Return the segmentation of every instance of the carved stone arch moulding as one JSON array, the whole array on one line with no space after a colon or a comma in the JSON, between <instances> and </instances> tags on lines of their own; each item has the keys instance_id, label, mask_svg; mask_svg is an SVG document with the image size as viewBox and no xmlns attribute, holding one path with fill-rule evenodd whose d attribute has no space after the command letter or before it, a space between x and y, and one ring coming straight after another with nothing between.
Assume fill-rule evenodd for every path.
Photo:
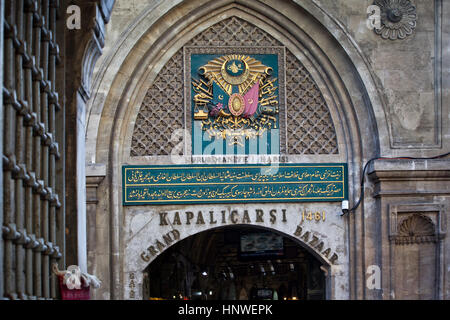
<instances>
[{"instance_id":1,"label":"carved stone arch moulding","mask_svg":"<svg viewBox=\"0 0 450 320\"><path fill-rule=\"evenodd\" d=\"M296 155L339 155L337 136L328 105L312 76L299 60L286 48L286 57L281 68L285 74L285 82L286 94L284 110L280 110L280 128L284 128L285 132L281 132L281 153ZM181 48L164 66L149 89L145 97L137 116L133 133L130 153L131 157L169 155L175 153L179 155L187 155L185 150L175 149L179 144L179 140L172 138L177 129L191 129L191 122L184 120L189 118L184 109L183 87L185 86L183 72L184 65L183 58L183 48ZM208 28L186 43L184 47L283 47L282 43L263 30L240 18L233 16Z\"/></svg>"},{"instance_id":2,"label":"carved stone arch moulding","mask_svg":"<svg viewBox=\"0 0 450 320\"><path fill-rule=\"evenodd\" d=\"M86 14L86 16L93 16L88 26L87 33L91 35L88 39L82 58L81 82L79 91L85 101L89 100L91 96L92 82L95 65L103 53L103 49L105 45L105 38L106 24L110 21L111 15L115 0L99 0L94 3L84 3L82 9Z\"/></svg>"},{"instance_id":3,"label":"carved stone arch moulding","mask_svg":"<svg viewBox=\"0 0 450 320\"><path fill-rule=\"evenodd\" d=\"M270 8L268 3L278 4L274 1L252 1L243 0L238 2L230 2L233 11L227 11L223 14L212 17L208 10L208 17L198 14L189 15L183 14L183 20L177 6L174 10L178 17L171 20L167 19L164 23L155 23L155 30L153 24L149 24L152 28L148 28L148 36L142 40L136 39L136 46L129 48L129 54L122 55L130 58L116 69L122 72L115 72L113 67L109 71L111 75L117 74L117 79L122 81L115 81L107 93L104 104L99 109L103 113L98 121L99 127L98 131L103 133L98 135L95 147L97 162L107 162L109 167L108 172L108 183L104 190L109 190L110 194L104 210L100 210L102 215L107 212L105 219L110 218L110 230L111 236L109 248L102 246L105 252L109 251L111 259L110 267L107 271L111 279L111 293L113 298L122 297L129 297L122 291L126 286L126 279L131 279L131 272L141 269L126 269L124 261L129 261L126 252L127 248L122 247L124 234L121 223L124 217L133 216L129 209L121 206L120 199L120 166L125 163L156 163L159 159L140 158L137 154L134 159L129 158L132 140L131 135L135 127L133 122L149 87L155 83L156 77L162 73L160 69L183 45L189 45L184 43L185 35L182 31L188 30L192 34L206 25L210 26L214 20L216 23L219 18L224 19L224 14L235 14L241 17L241 12L237 12L233 7L243 3L247 5L257 3L262 8L256 13L261 13L256 19L255 23L261 28L255 31L267 30L262 26L266 23L258 18L263 15L267 17L273 12L274 19L267 19L268 32L273 35L275 39L286 39L282 41L291 51L286 54L292 57L292 73L299 71L299 79L305 78L305 73L297 66L301 61L317 82L328 103L334 119L342 125L335 128L339 131L340 153L347 159L359 159L361 152L359 146L358 134L359 126L355 125L348 125L348 123L358 123L355 119L366 112L371 112L369 107L361 108L363 104L353 103L351 99L353 91L364 90L354 84L353 77L339 78L341 64L334 62L341 61L341 57L345 57L345 51L339 46L337 41L327 33L327 29L335 30L326 25L320 29L325 36L321 40L319 35L313 39L307 39L308 35L318 35L305 29L303 34L301 28L312 24L305 23L316 16L311 14L311 18L301 19L308 14L299 10L299 19L290 19L294 24L290 25L283 24L290 18L289 12L285 12L285 16L274 7ZM336 269L336 279L330 287L333 295L338 292L338 297L347 297L351 284L347 284L349 276L347 270L351 267L344 263ZM346 246L346 241L341 241L346 237L341 237L339 243L343 244L340 248L345 251L342 261L347 261L351 251ZM262 44L273 39L267 39L265 33L260 31L255 38ZM372 128L367 125L369 117L359 117L363 120L360 124L362 128ZM165 76L169 79L171 68L178 72L183 68L170 67L166 69ZM185 124L183 119L186 115L181 116L175 112L173 116L180 120L181 126ZM156 105L156 109L150 108L147 112L152 113L157 109L165 113L164 109ZM306 124L313 126L321 122L312 120ZM156 145L164 140L164 135L160 135ZM242 17L246 17L246 22L252 20L247 18L252 12L247 15L242 12ZM292 99L297 98L296 91L292 91ZM354 180L358 180L358 170L354 170L356 176ZM306 234L313 237L305 231L301 236L307 238ZM358 161L349 161L349 167ZM166 32L165 27L169 26L167 22L171 22L170 27ZM151 125L156 125L152 120L157 118L150 118ZM147 28L138 25L139 29L146 30ZM233 33L231 32L230 41L237 41L232 38ZM318 21L328 21L326 17ZM279 46L279 42L274 41L275 46ZM143 52L149 52L149 55L142 55ZM304 81L313 84L314 80ZM295 138L291 141L296 142L300 140ZM368 95L372 97L370 92L375 92L368 90ZM159 29L164 29L164 32L159 33ZM165 130L171 125L164 125ZM159 88L155 86L158 91L164 91ZM283 30L289 31L282 35ZM349 57L353 59L356 53ZM344 153L347 147L349 153ZM367 80L364 76L362 83ZM144 244L149 242L147 237ZM327 53L331 60L327 60ZM153 19L155 21L166 19ZM293 38L291 42L287 37ZM125 82L127 86L121 87ZM97 120L92 119L92 124ZM223 33L216 36L224 36ZM148 134L144 131L140 134ZM148 138L153 139L152 134ZM169 14L164 17L170 18ZM208 5L214 3L209 1ZM355 113L350 111L356 109ZM299 62L297 57L301 57ZM290 148L295 149L295 145ZM338 157L328 157L334 159ZM123 141L124 136L127 140ZM112 61L116 61L115 57Z\"/></svg>"}]
</instances>

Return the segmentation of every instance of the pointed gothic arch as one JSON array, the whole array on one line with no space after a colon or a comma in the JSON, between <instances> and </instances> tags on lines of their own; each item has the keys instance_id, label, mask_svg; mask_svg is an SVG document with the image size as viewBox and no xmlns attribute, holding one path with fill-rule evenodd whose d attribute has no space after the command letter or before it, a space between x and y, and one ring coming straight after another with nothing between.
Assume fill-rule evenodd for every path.
<instances>
[{"instance_id":1,"label":"pointed gothic arch","mask_svg":"<svg viewBox=\"0 0 450 320\"><path fill-rule=\"evenodd\" d=\"M130 152L137 116L150 86L167 63L189 40L224 20L234 17L247 21L278 40L303 64L314 80L327 103L337 135L339 155L322 155L323 160L338 159L349 164L350 183L357 185L360 178L360 168L357 164L376 154L390 143L379 139L378 130L385 131L383 117L383 108L373 79L367 77L371 72L361 75L368 67L365 61L358 54L357 48L349 47L349 39L337 41L334 35L330 33L326 14L310 4L301 7L294 3L287 3L289 11L282 13L276 9L275 2L271 5L257 1L211 1L195 8L196 0L191 0L172 7L166 3L164 19L158 19L147 25L146 31L140 34L133 46L127 49L119 48L113 58L101 68L100 79L106 79L106 91L101 91L102 84L97 81L96 92L92 103L87 134L87 161L104 167L109 187L105 185L98 190L108 195L99 204L110 216L99 215L108 221L110 266L111 278L110 289L113 298L123 298L125 293L121 284L126 282L125 259L129 245L124 227L127 223L128 215L134 210L125 210L121 205L120 167L124 164L142 164L150 159L145 157L131 159ZM361 236L358 225L360 217L340 222L339 240L345 253L345 260L349 259L349 255L363 259L353 246ZM361 276L360 265L351 268L346 261L345 266L350 269L347 274L340 274L341 283L346 282L349 290L355 290L356 280ZM363 147L361 136L371 137ZM302 162L307 158L303 155L292 158ZM119 64L112 66L110 62L120 58ZM350 199L358 196L350 190ZM149 16L155 13L147 12Z\"/></svg>"},{"instance_id":2,"label":"pointed gothic arch","mask_svg":"<svg viewBox=\"0 0 450 320\"><path fill-rule=\"evenodd\" d=\"M162 268L162 264L166 262L172 265L174 260L178 262L177 277L179 273L184 275L184 281L190 284L189 287L197 287L193 284L195 277L192 271L212 273L214 280L236 280L230 282L239 282L236 278L241 276L241 282L247 282L247 290L250 283L254 286L259 281L251 280L244 280L245 275L252 275L260 273L267 274L283 274L283 270L289 265L289 270L300 269L305 282L300 281L304 289L317 286L317 281L323 280L323 284L319 284L320 291L319 296L329 300L331 286L334 280L331 275L332 259L328 259L297 236L290 235L272 228L246 224L234 224L230 225L214 227L193 234L170 244L160 253L151 260L144 269L143 290L149 290L149 283L153 281L163 283L168 279L153 278L151 270L166 271L171 271ZM276 256L269 253L265 256L261 254L258 258L246 257L246 253L242 254L240 246L236 241L240 241L240 237L248 234L281 237L283 249ZM301 268L301 264L316 267L313 276L307 271ZM237 300L250 300L249 291ZM279 287L273 282L270 287L278 291ZM192 252L186 252L185 248L194 248ZM230 259L230 249L236 254ZM288 284L280 279L281 287ZM307 298L308 294L304 292L305 296L302 298ZM223 293L218 296L216 293L216 299L220 297ZM235 273L230 278L229 273ZM280 301L283 297L278 294ZM225 272L225 279L221 275ZM218 287L212 286L217 291ZM187 272L188 267L191 273ZM227 252L225 256L221 254ZM202 276L212 276L207 274ZM311 283L315 281L315 286ZM136 279L135 275L131 278Z\"/></svg>"}]
</instances>

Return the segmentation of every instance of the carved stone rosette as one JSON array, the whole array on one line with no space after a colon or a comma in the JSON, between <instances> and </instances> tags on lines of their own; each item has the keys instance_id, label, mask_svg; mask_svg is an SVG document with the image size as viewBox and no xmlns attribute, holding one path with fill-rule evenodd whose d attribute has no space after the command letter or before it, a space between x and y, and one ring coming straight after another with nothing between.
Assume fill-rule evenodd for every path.
<instances>
[{"instance_id":1,"label":"carved stone rosette","mask_svg":"<svg viewBox=\"0 0 450 320\"><path fill-rule=\"evenodd\" d=\"M384 39L396 40L397 39L403 39L412 34L416 26L417 15L416 12L416 7L408 0L375 0L373 4L380 8L381 29L374 29L375 33L379 34Z\"/></svg>"}]
</instances>

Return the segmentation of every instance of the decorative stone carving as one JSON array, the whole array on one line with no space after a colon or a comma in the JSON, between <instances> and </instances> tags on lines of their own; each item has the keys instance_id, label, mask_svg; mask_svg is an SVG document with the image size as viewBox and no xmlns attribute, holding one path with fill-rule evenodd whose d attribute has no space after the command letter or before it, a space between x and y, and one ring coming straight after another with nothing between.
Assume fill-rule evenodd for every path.
<instances>
[{"instance_id":1,"label":"decorative stone carving","mask_svg":"<svg viewBox=\"0 0 450 320\"><path fill-rule=\"evenodd\" d=\"M338 149L337 138L333 122L327 105L319 89L309 73L297 58L287 50L286 55L286 70L287 120L287 134L288 154L303 154L307 155L330 154L338 154Z\"/></svg>"},{"instance_id":2,"label":"decorative stone carving","mask_svg":"<svg viewBox=\"0 0 450 320\"><path fill-rule=\"evenodd\" d=\"M92 36L90 37L83 55L81 79L81 85L79 90L83 98L87 101L90 97L91 93L92 79L95 65L102 54L102 50L105 45L105 33L106 25L109 21L113 6L115 1L113 0L102 0L89 10L95 10L95 17L92 21L93 25L88 29Z\"/></svg>"},{"instance_id":3,"label":"decorative stone carving","mask_svg":"<svg viewBox=\"0 0 450 320\"><path fill-rule=\"evenodd\" d=\"M435 226L432 220L428 217L419 213L415 213L405 218L399 223L398 228L398 234L395 238L395 244L410 244L419 243L436 242L436 235Z\"/></svg>"},{"instance_id":4,"label":"decorative stone carving","mask_svg":"<svg viewBox=\"0 0 450 320\"><path fill-rule=\"evenodd\" d=\"M396 40L397 39L403 39L412 34L412 33L416 26L417 15L416 14L416 7L408 0L375 0L373 4L379 6L381 13L381 29L374 29L376 33L380 35L384 39Z\"/></svg>"},{"instance_id":5,"label":"decorative stone carving","mask_svg":"<svg viewBox=\"0 0 450 320\"><path fill-rule=\"evenodd\" d=\"M153 84L147 93L137 117L134 132L132 139L131 156L142 156L169 155L179 141L176 139L171 139L175 130L184 128L183 77L183 71L182 62L183 56L182 51L178 51L161 70ZM177 154L182 155L183 152L182 148Z\"/></svg>"},{"instance_id":6,"label":"decorative stone carving","mask_svg":"<svg viewBox=\"0 0 450 320\"><path fill-rule=\"evenodd\" d=\"M282 139L280 148L281 153L313 155L330 154L338 154L338 144L335 130L327 104L312 77L300 61L286 49L286 110L280 110L280 128L287 128L286 142ZM169 155L180 140L171 141L172 134L179 128L185 128L189 130L191 125L189 121L185 124L183 107L184 103L183 92L183 53L182 49L175 54L163 68L152 86L149 90L136 119L131 148L130 156L146 156ZM264 31L248 22L236 17L231 17L212 26L196 36L185 45L189 47L278 47L283 46L280 42ZM183 150L176 150L176 153L182 155Z\"/></svg>"}]
</instances>

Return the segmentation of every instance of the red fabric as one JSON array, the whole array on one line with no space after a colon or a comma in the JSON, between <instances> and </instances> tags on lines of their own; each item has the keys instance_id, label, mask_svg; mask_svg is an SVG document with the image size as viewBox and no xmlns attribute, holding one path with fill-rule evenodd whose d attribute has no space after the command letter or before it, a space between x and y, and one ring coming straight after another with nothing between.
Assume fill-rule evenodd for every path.
<instances>
[{"instance_id":1,"label":"red fabric","mask_svg":"<svg viewBox=\"0 0 450 320\"><path fill-rule=\"evenodd\" d=\"M244 117L251 117L256 111L258 106L259 90L259 81L257 81L255 85L246 93L244 97L245 105Z\"/></svg>"},{"instance_id":2,"label":"red fabric","mask_svg":"<svg viewBox=\"0 0 450 320\"><path fill-rule=\"evenodd\" d=\"M63 283L64 277L62 276L58 276L60 288L61 296L62 300L90 300L90 287L84 287L83 279L81 279L82 283L81 289L75 289L71 290Z\"/></svg>"}]
</instances>

